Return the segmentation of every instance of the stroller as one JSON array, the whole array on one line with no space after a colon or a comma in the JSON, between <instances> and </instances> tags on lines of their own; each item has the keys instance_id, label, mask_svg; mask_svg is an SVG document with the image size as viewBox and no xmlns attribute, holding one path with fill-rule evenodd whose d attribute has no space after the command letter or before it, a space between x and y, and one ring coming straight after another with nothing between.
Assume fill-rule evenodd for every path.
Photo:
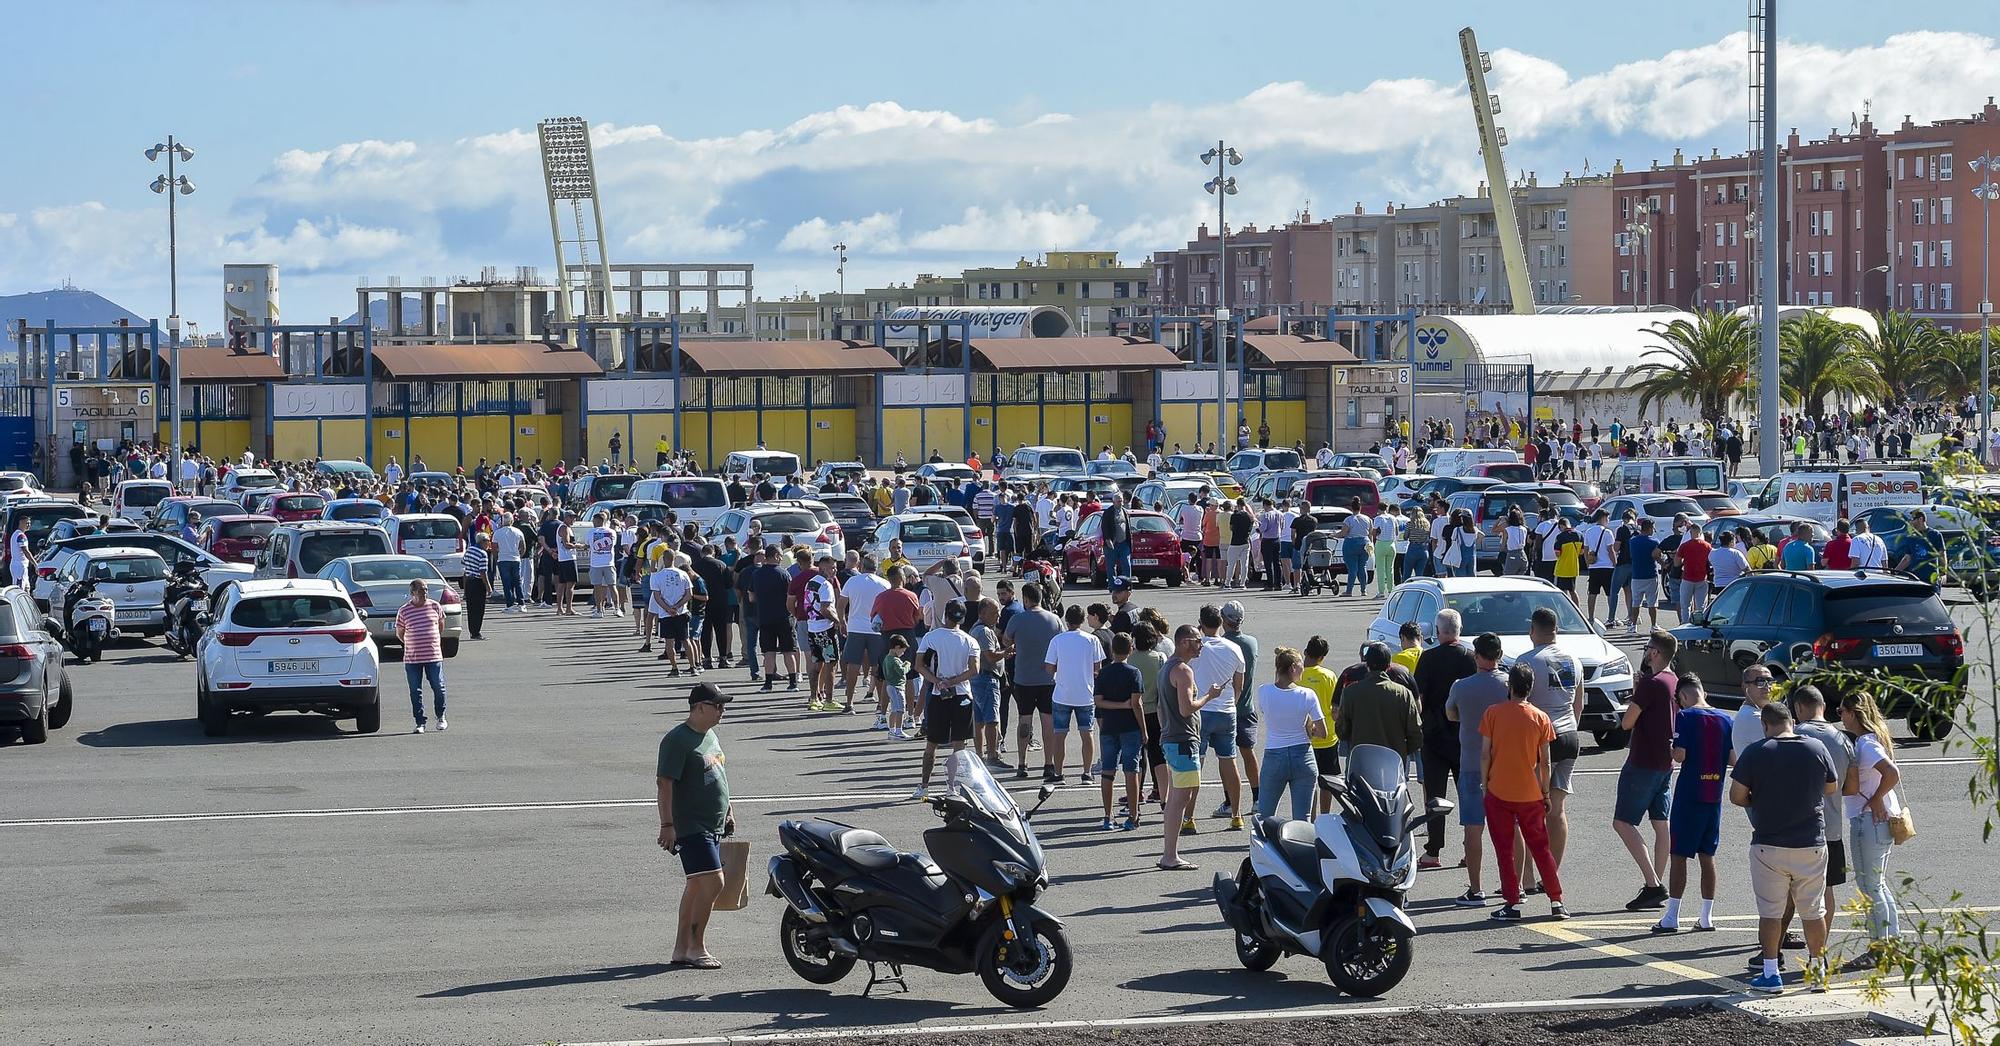
<instances>
[{"instance_id":1,"label":"stroller","mask_svg":"<svg viewBox=\"0 0 2000 1046\"><path fill-rule=\"evenodd\" d=\"M1303 552L1303 568L1300 573L1297 591L1299 595L1310 595L1321 588L1338 591L1337 573L1344 573L1345 565L1341 550L1341 538L1338 532L1326 529L1318 529L1307 535Z\"/></svg>"}]
</instances>

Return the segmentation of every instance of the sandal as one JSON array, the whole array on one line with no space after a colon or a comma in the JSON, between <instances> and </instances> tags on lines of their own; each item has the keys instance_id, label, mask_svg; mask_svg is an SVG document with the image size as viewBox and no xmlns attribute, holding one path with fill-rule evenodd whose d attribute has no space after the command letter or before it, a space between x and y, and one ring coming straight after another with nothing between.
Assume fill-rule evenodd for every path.
<instances>
[{"instance_id":1,"label":"sandal","mask_svg":"<svg viewBox=\"0 0 2000 1046\"><path fill-rule=\"evenodd\" d=\"M1156 869L1164 871L1193 871L1198 870L1198 866L1183 859L1179 859L1173 864L1156 863Z\"/></svg>"},{"instance_id":2,"label":"sandal","mask_svg":"<svg viewBox=\"0 0 2000 1046\"><path fill-rule=\"evenodd\" d=\"M702 970L716 970L722 967L720 961L712 956L705 955L698 958L674 960L669 965L675 967Z\"/></svg>"}]
</instances>

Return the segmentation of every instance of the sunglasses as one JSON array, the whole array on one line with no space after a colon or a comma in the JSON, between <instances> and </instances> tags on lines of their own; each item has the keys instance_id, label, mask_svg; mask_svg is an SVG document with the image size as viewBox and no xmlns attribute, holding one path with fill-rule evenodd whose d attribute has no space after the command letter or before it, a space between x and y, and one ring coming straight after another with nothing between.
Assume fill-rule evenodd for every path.
<instances>
[{"instance_id":1,"label":"sunglasses","mask_svg":"<svg viewBox=\"0 0 2000 1046\"><path fill-rule=\"evenodd\" d=\"M1746 686L1757 686L1770 685L1773 680L1769 677L1762 677L1743 680Z\"/></svg>"}]
</instances>

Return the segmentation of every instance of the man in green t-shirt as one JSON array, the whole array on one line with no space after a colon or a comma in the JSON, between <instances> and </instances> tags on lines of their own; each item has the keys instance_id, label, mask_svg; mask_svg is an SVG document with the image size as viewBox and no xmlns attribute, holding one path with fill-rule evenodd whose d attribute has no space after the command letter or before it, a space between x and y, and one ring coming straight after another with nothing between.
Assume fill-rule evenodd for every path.
<instances>
[{"instance_id":1,"label":"man in green t-shirt","mask_svg":"<svg viewBox=\"0 0 2000 1046\"><path fill-rule=\"evenodd\" d=\"M659 846L679 856L688 879L681 901L672 965L699 969L717 969L722 964L705 949L704 932L723 883L720 840L734 831L723 752L715 731L729 698L707 682L694 686L689 693L690 709L686 721L670 730L660 743L656 776L660 822Z\"/></svg>"}]
</instances>

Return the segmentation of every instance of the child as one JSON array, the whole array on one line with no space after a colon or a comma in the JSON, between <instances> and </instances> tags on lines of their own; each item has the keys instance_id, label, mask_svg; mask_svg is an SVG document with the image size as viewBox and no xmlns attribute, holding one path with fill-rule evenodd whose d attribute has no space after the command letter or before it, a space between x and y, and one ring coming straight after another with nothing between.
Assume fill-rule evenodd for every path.
<instances>
[{"instance_id":1,"label":"child","mask_svg":"<svg viewBox=\"0 0 2000 1046\"><path fill-rule=\"evenodd\" d=\"M904 716L904 686L910 670L910 663L907 657L909 642L906 636L894 633L889 639L887 652L880 667L881 679L890 696L889 725L889 737L893 740L911 740L913 735L906 734L902 727Z\"/></svg>"},{"instance_id":2,"label":"child","mask_svg":"<svg viewBox=\"0 0 2000 1046\"><path fill-rule=\"evenodd\" d=\"M1118 827L1128 832L1138 829L1140 808L1139 769L1146 736L1140 695L1144 685L1139 670L1128 662L1134 647L1129 633L1115 633L1111 645L1112 660L1099 670L1094 685L1094 705L1099 717L1101 760L1100 772L1103 813L1102 830L1111 830L1115 777L1118 770L1123 769L1126 783L1128 815Z\"/></svg>"}]
</instances>

